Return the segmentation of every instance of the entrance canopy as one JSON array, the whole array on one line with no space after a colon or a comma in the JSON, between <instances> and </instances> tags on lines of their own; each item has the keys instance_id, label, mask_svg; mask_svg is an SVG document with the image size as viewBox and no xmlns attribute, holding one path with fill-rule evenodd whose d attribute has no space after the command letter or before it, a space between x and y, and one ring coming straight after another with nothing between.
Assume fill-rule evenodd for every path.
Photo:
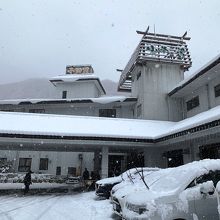
<instances>
[{"instance_id":1,"label":"entrance canopy","mask_svg":"<svg viewBox=\"0 0 220 220\"><path fill-rule=\"evenodd\" d=\"M84 146L86 152L92 150L99 149L104 145L116 150L143 147L159 145L171 140L174 141L181 137L192 138L189 134L198 134L207 129L211 130L211 128L215 130L220 127L220 106L219 106L179 122L173 122L150 120L127 119L94 117L71 116L63 115L40 114L5 112L0 112L0 149L16 148L18 150L40 150L81 151Z\"/></svg>"}]
</instances>

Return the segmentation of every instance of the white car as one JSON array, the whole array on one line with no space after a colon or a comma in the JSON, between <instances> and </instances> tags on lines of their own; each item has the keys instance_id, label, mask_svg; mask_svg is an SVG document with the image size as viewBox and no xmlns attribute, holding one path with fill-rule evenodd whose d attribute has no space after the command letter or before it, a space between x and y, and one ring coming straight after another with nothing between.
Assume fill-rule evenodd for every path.
<instances>
[{"instance_id":1,"label":"white car","mask_svg":"<svg viewBox=\"0 0 220 220\"><path fill-rule=\"evenodd\" d=\"M153 220L215 220L219 219L218 207L220 207L218 203L219 200L217 190L215 190L215 186L220 179L220 160L213 160L208 159L194 162L175 168L169 168L168 173L160 178L149 186L150 190L145 190L141 192L132 193L125 197L126 202L122 211L123 215L123 219L130 220L139 220L137 219Z\"/></svg>"},{"instance_id":2,"label":"white car","mask_svg":"<svg viewBox=\"0 0 220 220\"><path fill-rule=\"evenodd\" d=\"M96 195L99 196L103 197L108 198L110 197L110 193L112 189L115 185L127 180L134 178L133 175L138 174L136 173L144 171L149 172L151 172L155 170L159 170L157 169L159 168L138 167L140 168L133 168L126 171L119 176L107 178L105 178L96 182L95 186L96 188Z\"/></svg>"},{"instance_id":3,"label":"white car","mask_svg":"<svg viewBox=\"0 0 220 220\"><path fill-rule=\"evenodd\" d=\"M136 193L140 191L144 191L148 189L148 186L159 179L162 175L166 175L167 171L167 169L161 169L155 168L154 170L148 171L143 171L143 174L141 173L134 174L132 180L127 180L120 183L114 186L111 191L111 200L113 204L113 207L114 213L121 217L122 217L122 210L125 204L125 196L126 196L134 192Z\"/></svg>"}]
</instances>

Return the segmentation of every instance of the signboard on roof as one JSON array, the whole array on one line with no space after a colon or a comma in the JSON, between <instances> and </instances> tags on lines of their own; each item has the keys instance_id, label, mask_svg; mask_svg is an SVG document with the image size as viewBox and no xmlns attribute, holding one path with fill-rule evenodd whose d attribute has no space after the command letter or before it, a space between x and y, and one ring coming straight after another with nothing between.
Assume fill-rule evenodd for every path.
<instances>
[{"instance_id":1,"label":"signboard on roof","mask_svg":"<svg viewBox=\"0 0 220 220\"><path fill-rule=\"evenodd\" d=\"M94 73L94 71L91 65L68 65L70 66L66 66L66 74L81 74Z\"/></svg>"}]
</instances>

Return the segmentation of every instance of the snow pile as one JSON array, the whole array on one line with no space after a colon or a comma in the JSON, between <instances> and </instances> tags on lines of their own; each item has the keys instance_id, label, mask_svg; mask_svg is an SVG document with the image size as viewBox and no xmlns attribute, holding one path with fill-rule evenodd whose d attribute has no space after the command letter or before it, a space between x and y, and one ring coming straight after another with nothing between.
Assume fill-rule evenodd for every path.
<instances>
[{"instance_id":1,"label":"snow pile","mask_svg":"<svg viewBox=\"0 0 220 220\"><path fill-rule=\"evenodd\" d=\"M92 101L96 103L105 104L111 103L114 102L122 102L126 99L128 98L124 96L111 96L113 97L107 96L101 96L103 97L95 98L91 98Z\"/></svg>"}]
</instances>

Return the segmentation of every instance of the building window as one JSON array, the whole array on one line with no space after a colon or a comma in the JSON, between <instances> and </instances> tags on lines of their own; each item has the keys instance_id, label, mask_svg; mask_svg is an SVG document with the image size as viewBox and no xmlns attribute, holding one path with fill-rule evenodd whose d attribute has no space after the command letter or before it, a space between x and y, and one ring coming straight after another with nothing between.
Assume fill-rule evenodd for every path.
<instances>
[{"instance_id":1,"label":"building window","mask_svg":"<svg viewBox=\"0 0 220 220\"><path fill-rule=\"evenodd\" d=\"M137 75L137 81L141 76L141 71L139 71Z\"/></svg>"},{"instance_id":2,"label":"building window","mask_svg":"<svg viewBox=\"0 0 220 220\"><path fill-rule=\"evenodd\" d=\"M7 158L0 158L0 166L5 165L7 162Z\"/></svg>"},{"instance_id":3,"label":"building window","mask_svg":"<svg viewBox=\"0 0 220 220\"><path fill-rule=\"evenodd\" d=\"M76 176L76 167L68 167L68 175Z\"/></svg>"},{"instance_id":4,"label":"building window","mask_svg":"<svg viewBox=\"0 0 220 220\"><path fill-rule=\"evenodd\" d=\"M40 158L40 161L39 170L48 170L48 158Z\"/></svg>"},{"instance_id":5,"label":"building window","mask_svg":"<svg viewBox=\"0 0 220 220\"><path fill-rule=\"evenodd\" d=\"M140 117L142 113L142 105L140 103L137 107L137 117Z\"/></svg>"},{"instance_id":6,"label":"building window","mask_svg":"<svg viewBox=\"0 0 220 220\"><path fill-rule=\"evenodd\" d=\"M32 158L19 158L19 164L18 171L21 172L28 172L31 168L31 166Z\"/></svg>"},{"instance_id":7,"label":"building window","mask_svg":"<svg viewBox=\"0 0 220 220\"><path fill-rule=\"evenodd\" d=\"M218 84L218 85L214 87L215 95L215 97L219 97L220 95L220 84Z\"/></svg>"},{"instance_id":8,"label":"building window","mask_svg":"<svg viewBox=\"0 0 220 220\"><path fill-rule=\"evenodd\" d=\"M187 111L189 111L194 108L198 106L199 106L199 96L196 96L196 97L186 102L187 106Z\"/></svg>"},{"instance_id":9,"label":"building window","mask_svg":"<svg viewBox=\"0 0 220 220\"><path fill-rule=\"evenodd\" d=\"M67 91L63 91L62 94L62 99L66 99L67 97Z\"/></svg>"},{"instance_id":10,"label":"building window","mask_svg":"<svg viewBox=\"0 0 220 220\"><path fill-rule=\"evenodd\" d=\"M116 109L99 109L99 117L109 117L116 118Z\"/></svg>"},{"instance_id":11,"label":"building window","mask_svg":"<svg viewBox=\"0 0 220 220\"><path fill-rule=\"evenodd\" d=\"M14 110L12 109L1 109L0 111L7 112L14 112Z\"/></svg>"},{"instance_id":12,"label":"building window","mask_svg":"<svg viewBox=\"0 0 220 220\"><path fill-rule=\"evenodd\" d=\"M45 113L45 109L29 109L29 113Z\"/></svg>"},{"instance_id":13,"label":"building window","mask_svg":"<svg viewBox=\"0 0 220 220\"><path fill-rule=\"evenodd\" d=\"M167 166L170 167L175 167L180 166L184 164L183 155L183 150L181 149L179 150L175 150L166 152L162 155L165 157L167 157Z\"/></svg>"},{"instance_id":14,"label":"building window","mask_svg":"<svg viewBox=\"0 0 220 220\"><path fill-rule=\"evenodd\" d=\"M59 166L57 167L56 168L56 175L61 175L61 167Z\"/></svg>"},{"instance_id":15,"label":"building window","mask_svg":"<svg viewBox=\"0 0 220 220\"><path fill-rule=\"evenodd\" d=\"M0 158L0 172L4 172L2 171L8 169L5 167L7 164L7 158Z\"/></svg>"}]
</instances>

